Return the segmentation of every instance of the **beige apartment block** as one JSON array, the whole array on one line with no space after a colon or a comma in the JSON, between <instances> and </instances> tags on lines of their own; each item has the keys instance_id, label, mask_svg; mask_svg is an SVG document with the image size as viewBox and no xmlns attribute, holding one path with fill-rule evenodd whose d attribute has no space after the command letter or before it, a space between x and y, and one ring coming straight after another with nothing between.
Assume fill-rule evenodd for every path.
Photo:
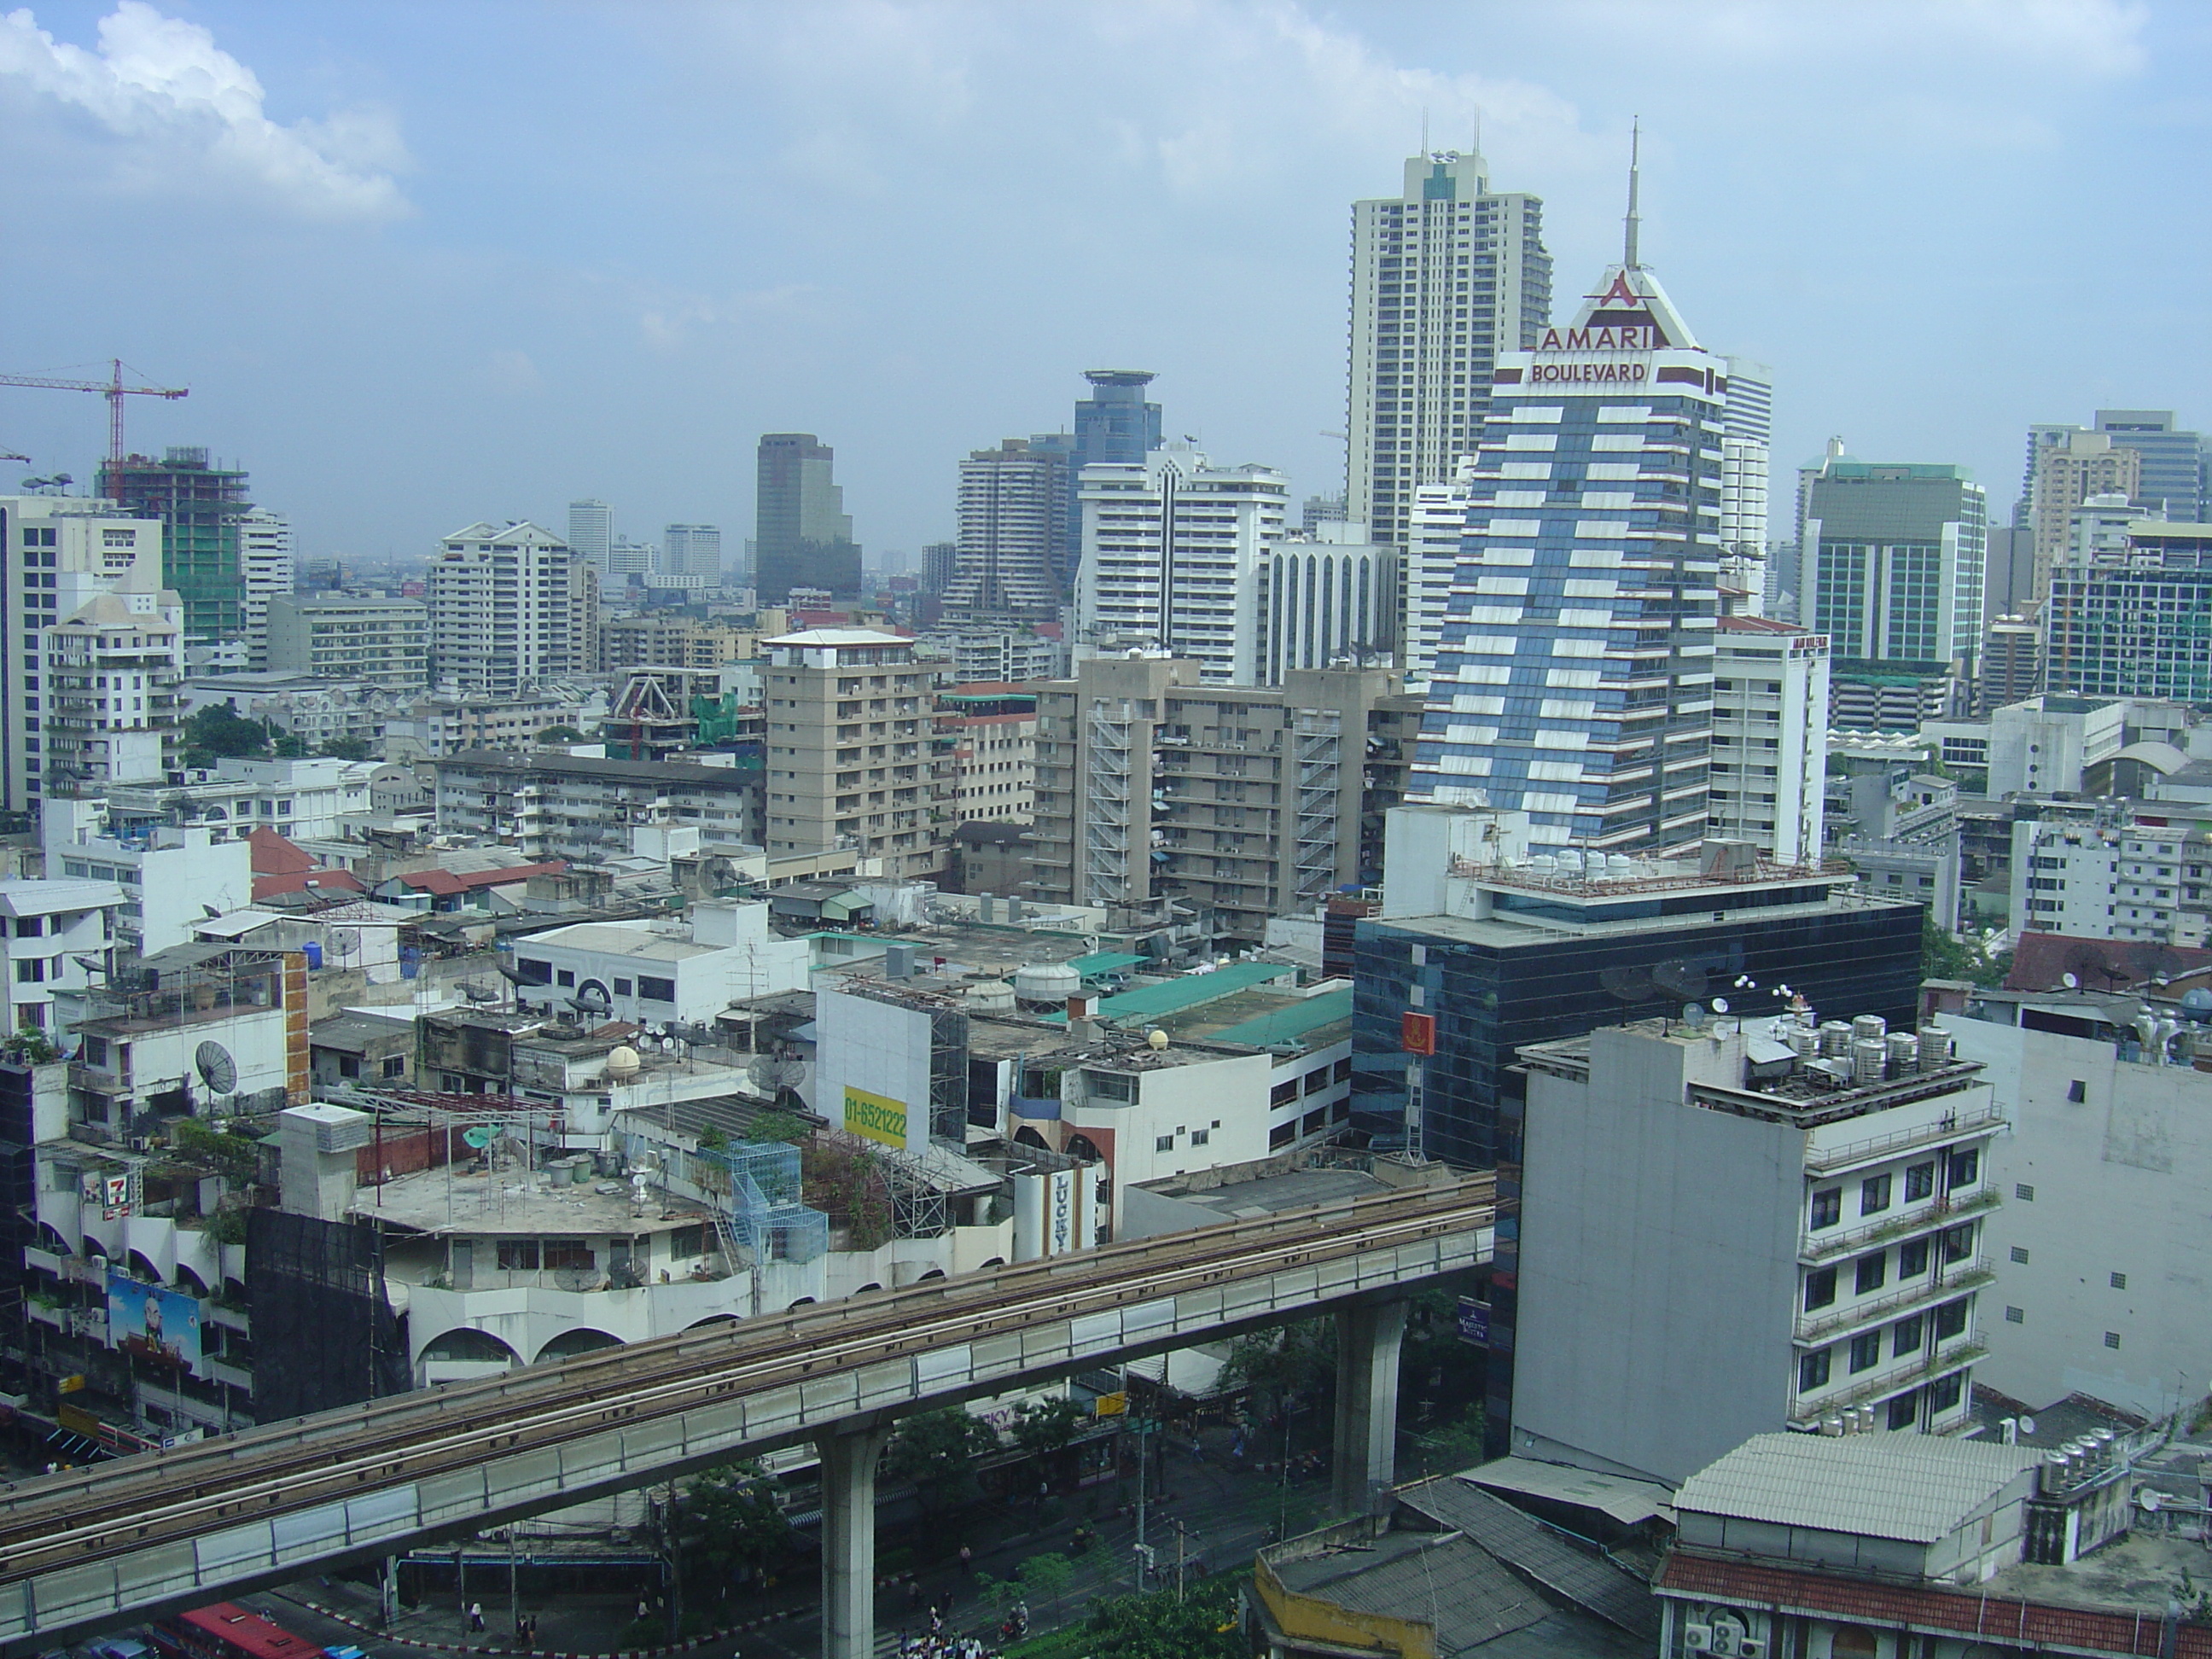
<instances>
[{"instance_id":1,"label":"beige apartment block","mask_svg":"<svg viewBox=\"0 0 2212 1659\"><path fill-rule=\"evenodd\" d=\"M766 849L772 857L844 849L881 860L887 880L932 878L943 869L954 814L954 737L936 728L936 665L915 660L910 639L871 629L823 628L763 640L768 662L763 676L766 758Z\"/></svg>"}]
</instances>

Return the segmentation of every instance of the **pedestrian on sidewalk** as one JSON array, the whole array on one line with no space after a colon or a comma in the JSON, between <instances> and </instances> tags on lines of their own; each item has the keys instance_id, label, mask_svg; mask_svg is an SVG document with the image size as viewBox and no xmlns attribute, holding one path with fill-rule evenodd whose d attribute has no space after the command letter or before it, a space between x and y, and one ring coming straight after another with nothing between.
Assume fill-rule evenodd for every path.
<instances>
[{"instance_id":1,"label":"pedestrian on sidewalk","mask_svg":"<svg viewBox=\"0 0 2212 1659\"><path fill-rule=\"evenodd\" d=\"M959 1547L958 1555L960 1568L963 1575L973 1576L973 1552L969 1544L964 1543Z\"/></svg>"},{"instance_id":2,"label":"pedestrian on sidewalk","mask_svg":"<svg viewBox=\"0 0 2212 1659\"><path fill-rule=\"evenodd\" d=\"M472 1602L468 1609L468 1628L471 1632L477 1633L483 1632L486 1626L481 1602Z\"/></svg>"}]
</instances>

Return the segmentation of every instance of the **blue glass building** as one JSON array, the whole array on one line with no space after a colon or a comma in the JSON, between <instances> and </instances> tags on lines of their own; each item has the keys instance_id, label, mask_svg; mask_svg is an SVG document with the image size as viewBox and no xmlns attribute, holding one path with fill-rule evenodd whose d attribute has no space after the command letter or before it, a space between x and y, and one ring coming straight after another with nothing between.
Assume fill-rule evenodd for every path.
<instances>
[{"instance_id":1,"label":"blue glass building","mask_svg":"<svg viewBox=\"0 0 2212 1659\"><path fill-rule=\"evenodd\" d=\"M1527 811L1536 849L1643 853L1698 840L1705 834L1729 360L1700 348L1652 275L1631 256L1606 272L1571 325L1543 330L1534 349L1501 356L1473 471L1468 520L1417 758L1412 793L1436 801Z\"/></svg>"}]
</instances>

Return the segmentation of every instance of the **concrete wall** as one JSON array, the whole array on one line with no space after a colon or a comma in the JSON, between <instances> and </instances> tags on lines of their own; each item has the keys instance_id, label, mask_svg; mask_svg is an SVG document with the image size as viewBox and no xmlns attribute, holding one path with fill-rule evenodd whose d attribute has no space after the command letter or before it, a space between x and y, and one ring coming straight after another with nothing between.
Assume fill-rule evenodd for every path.
<instances>
[{"instance_id":1,"label":"concrete wall","mask_svg":"<svg viewBox=\"0 0 2212 1659\"><path fill-rule=\"evenodd\" d=\"M2202 1315L2212 1291L2212 1073L2120 1060L2109 1042L1946 1017L1960 1058L1981 1061L2014 1127L1992 1147L1993 1172L2007 1200L1988 1225L1998 1283L1986 1296L1979 1327L1990 1349L1976 1377L1998 1391L2039 1407L2077 1391L2146 1415L2172 1409L2178 1386L2195 1399L2212 1382L2212 1332Z\"/></svg>"},{"instance_id":2,"label":"concrete wall","mask_svg":"<svg viewBox=\"0 0 2212 1659\"><path fill-rule=\"evenodd\" d=\"M1674 1484L1755 1434L1784 1428L1790 1392L1799 1218L1804 1189L1801 1131L1682 1104L1684 1085L1711 1057L1696 1047L1618 1030L1592 1036L1594 1088L1533 1072L1528 1078L1514 1401L1514 1450L1595 1463Z\"/></svg>"}]
</instances>

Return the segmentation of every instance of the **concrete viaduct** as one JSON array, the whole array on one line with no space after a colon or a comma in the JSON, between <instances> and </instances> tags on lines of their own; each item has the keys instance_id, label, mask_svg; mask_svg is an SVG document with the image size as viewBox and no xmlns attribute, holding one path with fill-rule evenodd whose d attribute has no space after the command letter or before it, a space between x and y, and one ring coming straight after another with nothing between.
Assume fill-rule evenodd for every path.
<instances>
[{"instance_id":1,"label":"concrete viaduct","mask_svg":"<svg viewBox=\"0 0 2212 1659\"><path fill-rule=\"evenodd\" d=\"M865 1659L874 1653L874 1481L879 1455L898 1416L1329 1311L1340 1323L1334 1496L1340 1510L1361 1508L1392 1478L1398 1351L1407 1291L1490 1259L1493 1182L1486 1176L1123 1243L583 1355L474 1383L444 1386L0 1487L0 1653L30 1655L96 1630L192 1607L805 1441L818 1445L823 1489L823 1653L830 1659Z\"/></svg>"}]
</instances>

